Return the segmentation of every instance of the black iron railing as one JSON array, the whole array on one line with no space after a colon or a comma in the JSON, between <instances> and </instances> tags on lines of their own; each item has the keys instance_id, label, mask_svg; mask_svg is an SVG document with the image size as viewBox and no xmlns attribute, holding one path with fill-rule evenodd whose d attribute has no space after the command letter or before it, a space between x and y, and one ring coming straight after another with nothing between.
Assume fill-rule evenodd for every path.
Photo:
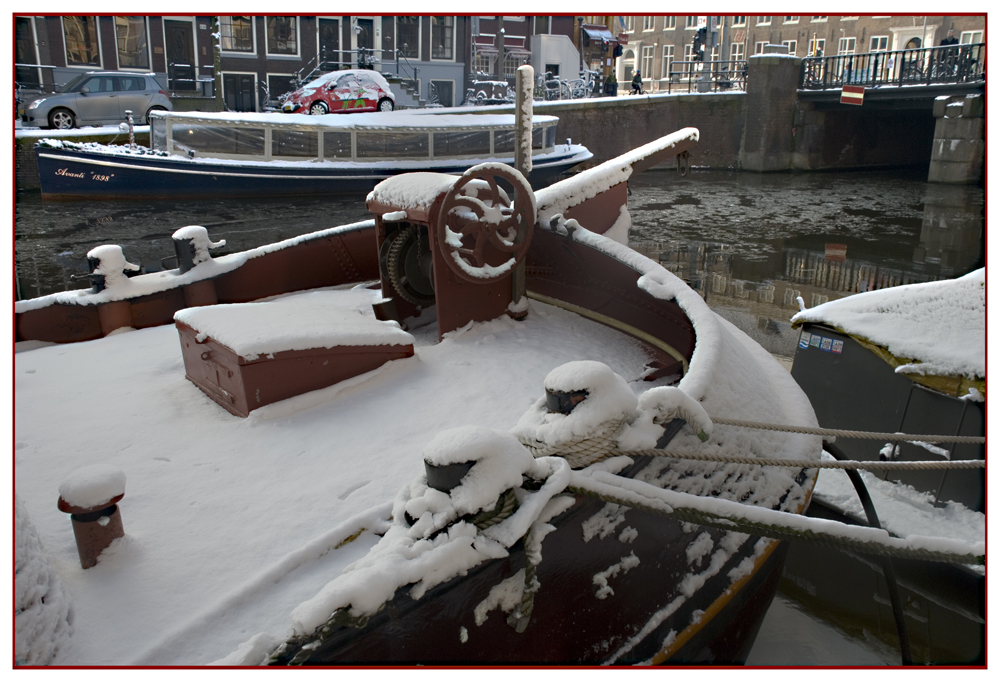
<instances>
[{"instance_id":1,"label":"black iron railing","mask_svg":"<svg viewBox=\"0 0 1000 682\"><path fill-rule=\"evenodd\" d=\"M681 91L691 92L706 91L744 91L746 87L747 65L746 60L719 60L715 61L672 61L668 70L666 92ZM662 81L658 91L663 91Z\"/></svg>"},{"instance_id":2,"label":"black iron railing","mask_svg":"<svg viewBox=\"0 0 1000 682\"><path fill-rule=\"evenodd\" d=\"M839 88L845 85L860 85L866 87L920 85L985 82L985 44L979 43L893 51L823 57L807 57L803 59L799 88L806 90L817 90Z\"/></svg>"}]
</instances>

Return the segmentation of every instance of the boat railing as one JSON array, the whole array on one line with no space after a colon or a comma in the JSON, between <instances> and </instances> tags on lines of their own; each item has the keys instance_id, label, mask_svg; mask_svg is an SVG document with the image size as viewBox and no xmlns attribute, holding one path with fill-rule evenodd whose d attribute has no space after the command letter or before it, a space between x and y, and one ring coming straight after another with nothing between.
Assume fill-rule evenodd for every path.
<instances>
[{"instance_id":1,"label":"boat railing","mask_svg":"<svg viewBox=\"0 0 1000 682\"><path fill-rule=\"evenodd\" d=\"M513 124L433 126L433 117L426 118L430 125L371 129L340 128L319 124L286 123L247 119L224 120L186 115L179 117L169 113L154 112L151 116L151 148L176 156L249 161L303 161L364 162L421 159L464 159L487 158L514 154L516 138ZM550 153L555 150L557 119L534 121L532 136L532 155Z\"/></svg>"}]
</instances>

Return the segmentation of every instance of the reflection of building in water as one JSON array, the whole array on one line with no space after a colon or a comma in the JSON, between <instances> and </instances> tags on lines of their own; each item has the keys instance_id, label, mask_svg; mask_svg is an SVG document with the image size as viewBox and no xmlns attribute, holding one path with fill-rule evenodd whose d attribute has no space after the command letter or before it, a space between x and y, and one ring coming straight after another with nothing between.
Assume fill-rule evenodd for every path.
<instances>
[{"instance_id":1,"label":"reflection of building in water","mask_svg":"<svg viewBox=\"0 0 1000 682\"><path fill-rule=\"evenodd\" d=\"M983 236L982 192L979 188L938 184L928 184L925 192L923 218L919 246L914 250L913 263L923 263L939 267L942 277L958 276L976 268L982 256Z\"/></svg>"}]
</instances>

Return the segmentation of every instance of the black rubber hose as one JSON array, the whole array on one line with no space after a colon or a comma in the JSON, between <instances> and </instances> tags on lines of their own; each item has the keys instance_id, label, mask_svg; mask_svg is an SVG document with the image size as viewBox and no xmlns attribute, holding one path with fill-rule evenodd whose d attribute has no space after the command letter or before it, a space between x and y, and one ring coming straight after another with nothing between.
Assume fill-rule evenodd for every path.
<instances>
[{"instance_id":1,"label":"black rubber hose","mask_svg":"<svg viewBox=\"0 0 1000 682\"><path fill-rule=\"evenodd\" d=\"M912 658L903 609L891 557L880 557L880 561L886 581L892 610L896 625L903 666L914 665ZM865 512L870 527L880 529L881 527L873 503L860 475L857 470L847 469L845 471L856 489ZM836 459L841 461L850 459L832 442L824 441L824 449Z\"/></svg>"}]
</instances>

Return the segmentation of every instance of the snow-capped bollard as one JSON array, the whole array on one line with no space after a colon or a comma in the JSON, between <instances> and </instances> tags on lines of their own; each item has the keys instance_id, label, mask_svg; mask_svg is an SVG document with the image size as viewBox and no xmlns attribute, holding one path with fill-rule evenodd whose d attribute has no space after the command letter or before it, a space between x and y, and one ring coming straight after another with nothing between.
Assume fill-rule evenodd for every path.
<instances>
[{"instance_id":1,"label":"snow-capped bollard","mask_svg":"<svg viewBox=\"0 0 1000 682\"><path fill-rule=\"evenodd\" d=\"M62 511L70 514L82 568L86 569L96 565L99 556L115 539L125 536L118 503L124 496L126 476L119 468L105 464L93 464L81 467L70 473L60 484L57 507Z\"/></svg>"},{"instance_id":2,"label":"snow-capped bollard","mask_svg":"<svg viewBox=\"0 0 1000 682\"><path fill-rule=\"evenodd\" d=\"M636 416L637 398L625 380L603 363L592 361L577 361L564 364L547 374L544 384L546 394L522 415L512 433L537 456L557 454L567 458L573 468L589 465L616 447L616 439L622 428Z\"/></svg>"},{"instance_id":3,"label":"snow-capped bollard","mask_svg":"<svg viewBox=\"0 0 1000 682\"><path fill-rule=\"evenodd\" d=\"M139 270L139 266L133 264L126 261L121 247L117 245L103 245L94 248L87 253L88 262L91 270L90 278L94 293L98 293L106 289L118 286L127 280L126 270L134 272Z\"/></svg>"},{"instance_id":4,"label":"snow-capped bollard","mask_svg":"<svg viewBox=\"0 0 1000 682\"><path fill-rule=\"evenodd\" d=\"M212 260L209 249L223 246L227 243L224 239L214 243L209 239L207 229L201 226L194 225L182 228L173 233L172 237L177 258L180 272L185 273L200 263Z\"/></svg>"}]
</instances>

